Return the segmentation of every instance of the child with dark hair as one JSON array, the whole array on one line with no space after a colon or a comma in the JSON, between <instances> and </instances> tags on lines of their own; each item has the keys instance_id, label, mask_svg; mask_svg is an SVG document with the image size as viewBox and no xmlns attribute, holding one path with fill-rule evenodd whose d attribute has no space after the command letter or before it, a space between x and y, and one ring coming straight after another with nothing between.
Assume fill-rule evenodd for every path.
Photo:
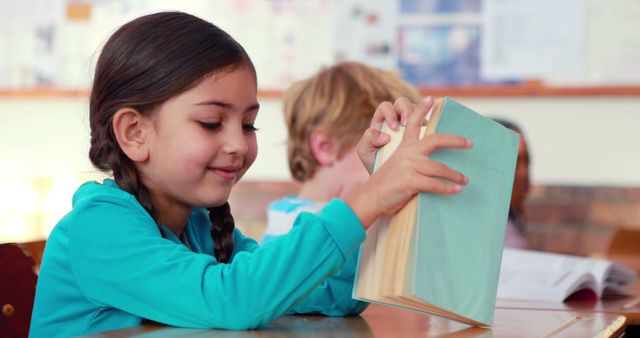
<instances>
[{"instance_id":1,"label":"child with dark hair","mask_svg":"<svg viewBox=\"0 0 640 338\"><path fill-rule=\"evenodd\" d=\"M527 240L526 218L525 215L524 202L530 187L529 167L530 163L530 157L524 135L521 128L513 122L500 118L492 119L509 129L520 134L520 141L513 188L511 198L508 220L505 237L505 247L526 249L530 246Z\"/></svg>"},{"instance_id":2,"label":"child with dark hair","mask_svg":"<svg viewBox=\"0 0 640 338\"><path fill-rule=\"evenodd\" d=\"M388 136L377 131L383 122L395 125L406 120L405 138L391 159L357 189L341 199L332 200L318 213L298 216L294 230L262 247L235 228L227 201L231 190L257 157L255 120L259 109L255 68L245 51L231 36L212 24L186 13L164 12L140 17L119 28L106 43L97 62L89 106L91 134L90 159L96 168L112 174L114 179L85 183L74 194L72 211L57 224L47 241L36 292L30 335L34 337L72 336L140 325L145 320L182 327L240 329L257 328L280 316L297 312L298 308L314 309L318 313L330 313L334 304L345 301L346 294L335 297L317 286L338 272L363 241L367 227L382 214L395 212L420 191L444 194L458 193L467 180L463 175L429 160L429 154L441 148L469 148L472 143L464 138L450 135L419 136L419 129L433 101L428 99L414 106L407 100L380 105L360 142L358 152L367 169L371 169L376 149L388 142Z\"/></svg>"}]
</instances>

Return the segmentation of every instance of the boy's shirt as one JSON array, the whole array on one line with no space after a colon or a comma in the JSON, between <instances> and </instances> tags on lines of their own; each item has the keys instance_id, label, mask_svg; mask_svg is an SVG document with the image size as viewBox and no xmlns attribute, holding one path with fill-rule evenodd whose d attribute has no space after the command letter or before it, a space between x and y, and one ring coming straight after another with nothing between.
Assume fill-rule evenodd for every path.
<instances>
[{"instance_id":1,"label":"boy's shirt","mask_svg":"<svg viewBox=\"0 0 640 338\"><path fill-rule=\"evenodd\" d=\"M314 307L321 299L313 299L328 293L334 295L335 299L342 300L335 304L335 308L328 311L324 308L323 313L327 315L340 315L345 313L356 314L360 313L366 309L368 303L355 300L352 297L353 286L357 264L359 250L356 250L346 261L342 269L331 277L319 285L315 291L302 303L297 306L292 313L317 313L320 309ZM271 203L267 209L267 228L262 240L263 245L273 241L280 236L286 235L294 226L296 218L302 213L317 213L327 204L291 195Z\"/></svg>"},{"instance_id":2,"label":"boy's shirt","mask_svg":"<svg viewBox=\"0 0 640 338\"><path fill-rule=\"evenodd\" d=\"M290 231L297 216L302 212L318 213L324 206L326 204L312 200L298 197L294 195L289 195L284 198L271 203L267 209L267 227L264 235L262 241L263 244L271 241L279 236L286 234Z\"/></svg>"}]
</instances>

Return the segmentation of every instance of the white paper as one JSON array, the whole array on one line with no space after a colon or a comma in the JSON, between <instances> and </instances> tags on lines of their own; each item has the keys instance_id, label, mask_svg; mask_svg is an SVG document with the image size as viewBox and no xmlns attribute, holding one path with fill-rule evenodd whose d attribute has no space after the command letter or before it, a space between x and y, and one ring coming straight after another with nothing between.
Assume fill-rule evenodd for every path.
<instances>
[{"instance_id":1,"label":"white paper","mask_svg":"<svg viewBox=\"0 0 640 338\"><path fill-rule=\"evenodd\" d=\"M592 259L584 257L526 250L504 248L497 297L501 299L512 299L536 301L560 302L577 290L586 289L593 290L598 298L607 292L616 293L623 293L635 283L637 279L635 272L621 265L606 260Z\"/></svg>"},{"instance_id":2,"label":"white paper","mask_svg":"<svg viewBox=\"0 0 640 338\"><path fill-rule=\"evenodd\" d=\"M589 38L588 50L589 62L588 82L595 85L638 85L640 81L640 68L638 64L640 59L640 1L634 0L588 0L588 7L590 15L587 30Z\"/></svg>"},{"instance_id":3,"label":"white paper","mask_svg":"<svg viewBox=\"0 0 640 338\"><path fill-rule=\"evenodd\" d=\"M486 80L535 79L542 80L578 76L585 72L585 0L539 0L535 1L525 0L485 0L483 10L483 27L481 48L481 77Z\"/></svg>"}]
</instances>

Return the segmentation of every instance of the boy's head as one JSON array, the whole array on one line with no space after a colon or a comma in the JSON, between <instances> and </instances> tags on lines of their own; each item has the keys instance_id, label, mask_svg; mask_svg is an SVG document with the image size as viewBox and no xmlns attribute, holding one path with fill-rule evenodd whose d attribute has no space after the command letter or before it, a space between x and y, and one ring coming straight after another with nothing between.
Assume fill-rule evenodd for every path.
<instances>
[{"instance_id":1,"label":"boy's head","mask_svg":"<svg viewBox=\"0 0 640 338\"><path fill-rule=\"evenodd\" d=\"M522 129L516 124L514 122L499 118L493 118L493 120L507 128L519 134L520 136L520 141L513 188L510 207L513 212L522 212L524 205L524 201L528 193L530 186L529 165L530 167L530 156L525 138Z\"/></svg>"},{"instance_id":2,"label":"boy's head","mask_svg":"<svg viewBox=\"0 0 640 338\"><path fill-rule=\"evenodd\" d=\"M321 164L312 148L310 140L313 133L321 133L331 140L339 158L355 146L364 132L369 126L377 106L384 101L393 101L399 97L406 97L412 101L419 102L420 96L416 89L400 79L394 74L354 62L343 62L323 70L311 78L295 83L285 94L284 99L285 119L288 130L288 152L289 166L292 176L298 181L303 182L313 177Z\"/></svg>"}]
</instances>

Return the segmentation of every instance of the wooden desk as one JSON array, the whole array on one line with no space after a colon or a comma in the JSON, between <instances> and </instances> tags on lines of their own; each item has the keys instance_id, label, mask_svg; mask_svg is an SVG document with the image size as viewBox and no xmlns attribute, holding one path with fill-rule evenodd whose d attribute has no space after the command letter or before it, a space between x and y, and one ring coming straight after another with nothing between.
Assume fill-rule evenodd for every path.
<instances>
[{"instance_id":1,"label":"wooden desk","mask_svg":"<svg viewBox=\"0 0 640 338\"><path fill-rule=\"evenodd\" d=\"M640 325L640 284L636 286L635 296L622 296L594 301L583 300L579 301L571 301L560 303L507 300L497 300L496 307L500 309L528 309L539 310L562 311L570 311L586 313L605 313L625 316L627 325Z\"/></svg>"},{"instance_id":2,"label":"wooden desk","mask_svg":"<svg viewBox=\"0 0 640 338\"><path fill-rule=\"evenodd\" d=\"M603 300L595 302L593 301L575 301L564 303L551 303L541 302L501 300L497 301L496 307L500 309L524 309L535 310L558 311L573 311L585 313L604 313L618 315L622 315L626 317L628 325L640 325L640 298L636 297L621 297L618 298Z\"/></svg>"},{"instance_id":3,"label":"wooden desk","mask_svg":"<svg viewBox=\"0 0 640 338\"><path fill-rule=\"evenodd\" d=\"M571 311L552 311L525 309L496 309L495 322L492 328L471 327L453 321L377 305L372 305L359 317L349 317L345 318L317 316L291 316L283 317L273 322L267 327L259 330L245 331L197 330L150 325L92 335L91 337L126 337L135 336L139 338L182 337L229 337L233 338L266 337L383 337L401 338L422 337L460 338L541 337L618 337L625 328L625 317L604 313L582 313Z\"/></svg>"}]
</instances>

